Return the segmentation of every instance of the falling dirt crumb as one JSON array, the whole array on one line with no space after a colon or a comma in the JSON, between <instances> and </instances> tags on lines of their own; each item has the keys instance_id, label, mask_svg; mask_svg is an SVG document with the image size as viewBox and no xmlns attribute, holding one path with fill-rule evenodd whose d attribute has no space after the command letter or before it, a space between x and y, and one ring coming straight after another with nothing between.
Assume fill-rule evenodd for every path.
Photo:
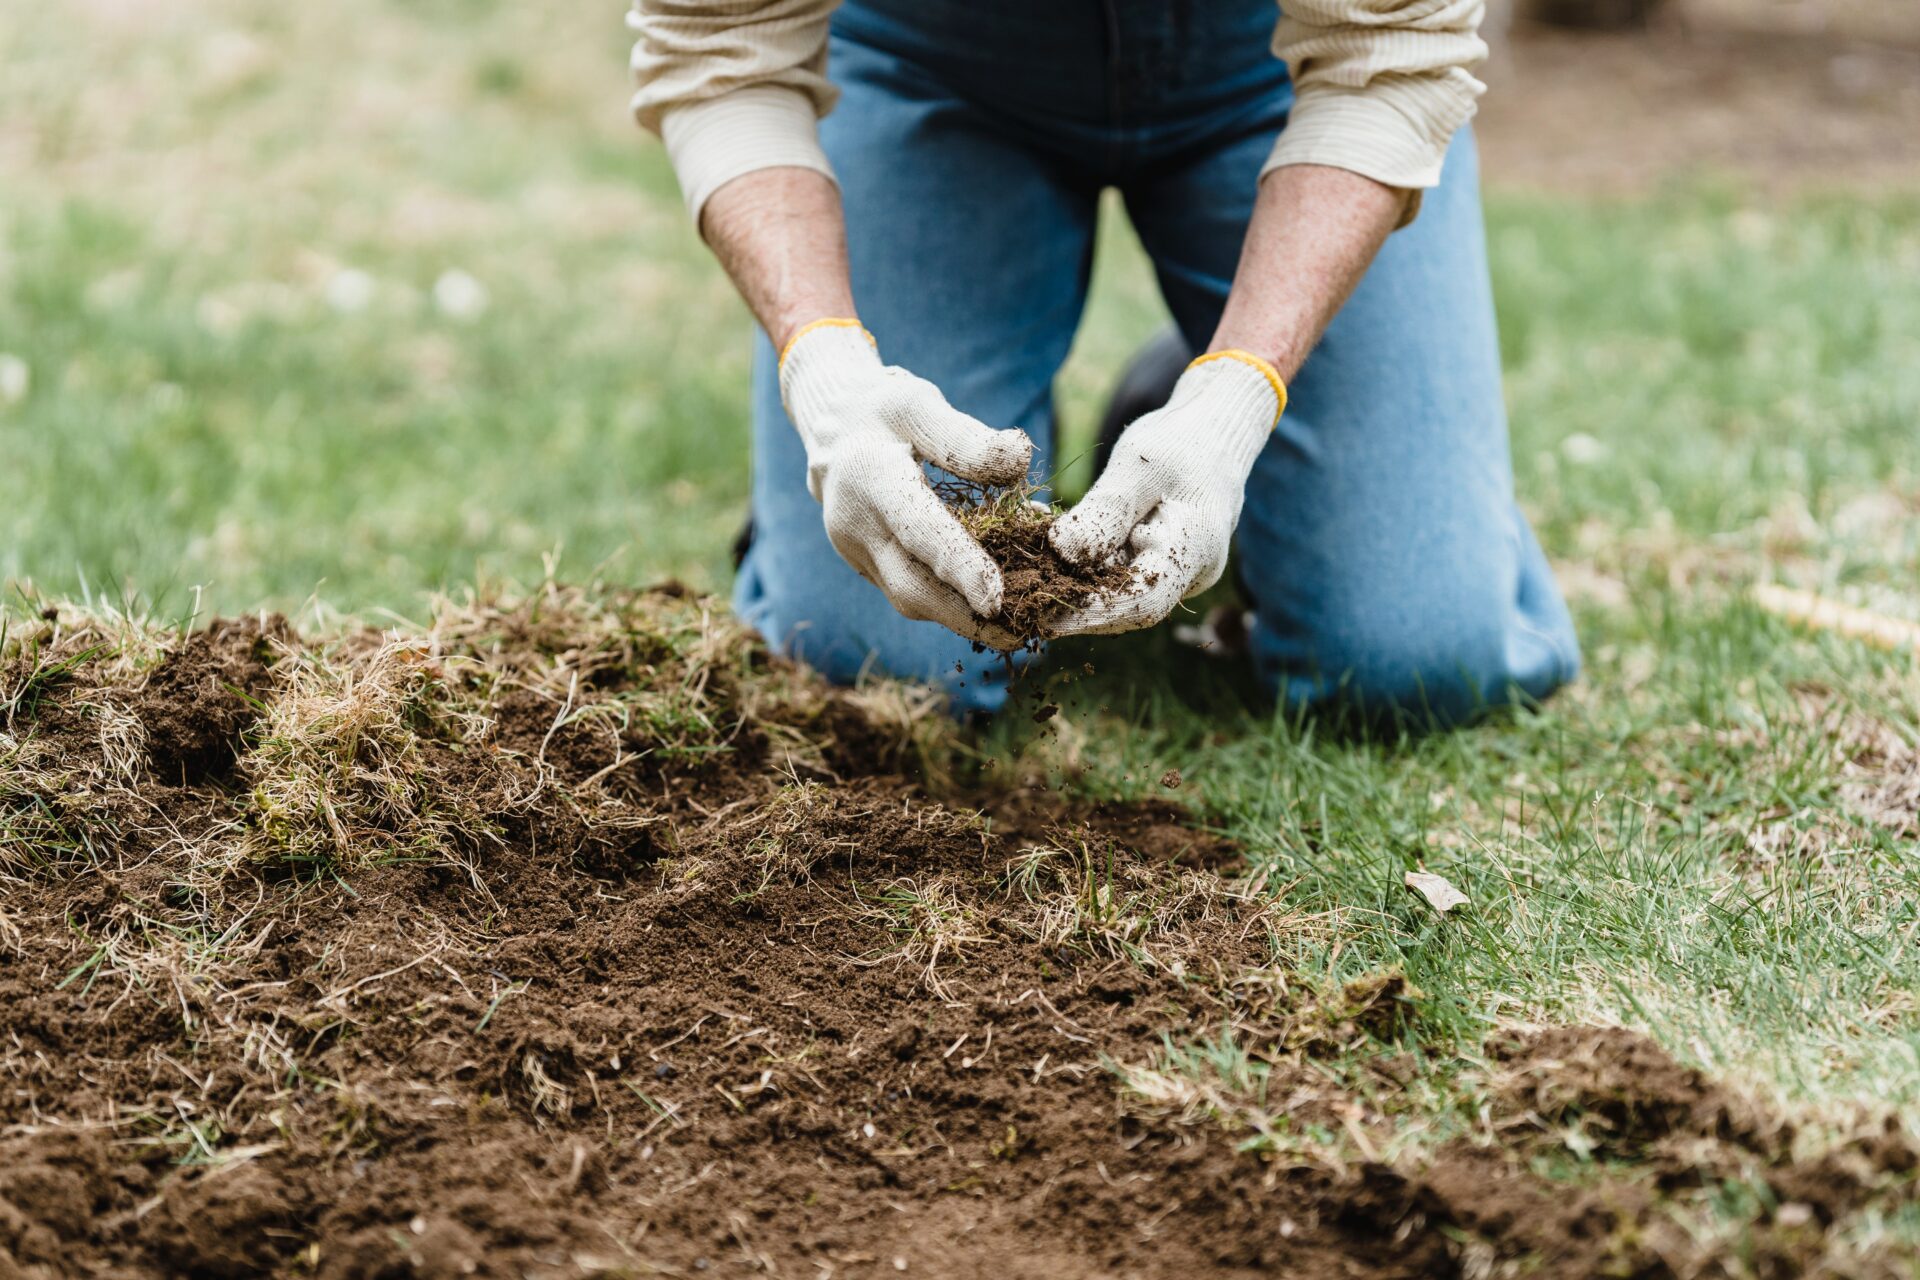
<instances>
[{"instance_id":1,"label":"falling dirt crumb","mask_svg":"<svg viewBox=\"0 0 1920 1280\"><path fill-rule=\"evenodd\" d=\"M1054 703L1048 703L1037 709L1033 714L1032 718L1035 723L1043 723L1053 718L1061 709L1059 705Z\"/></svg>"},{"instance_id":2,"label":"falling dirt crumb","mask_svg":"<svg viewBox=\"0 0 1920 1280\"><path fill-rule=\"evenodd\" d=\"M1173 790L1179 789L1182 785L1183 780L1181 772L1178 768L1169 768L1161 777L1159 781L1161 786L1166 789Z\"/></svg>"}]
</instances>

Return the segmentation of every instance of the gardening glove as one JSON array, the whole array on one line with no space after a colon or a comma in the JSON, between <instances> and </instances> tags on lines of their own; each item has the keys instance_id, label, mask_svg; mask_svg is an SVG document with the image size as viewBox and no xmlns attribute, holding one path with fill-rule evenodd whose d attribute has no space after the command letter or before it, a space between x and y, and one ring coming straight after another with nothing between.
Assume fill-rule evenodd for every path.
<instances>
[{"instance_id":1,"label":"gardening glove","mask_svg":"<svg viewBox=\"0 0 1920 1280\"><path fill-rule=\"evenodd\" d=\"M1213 585L1223 574L1251 468L1285 407L1287 393L1276 371L1263 359L1240 350L1225 350L1198 357L1184 371L1165 406L1136 420L1117 440L1106 468L1081 503L1054 523L1049 536L1057 553L1079 566L1104 564L1130 550L1133 579L1130 587L1101 595L1053 625L1055 634L1111 634L1149 626L1165 618L1180 601Z\"/></svg>"},{"instance_id":2,"label":"gardening glove","mask_svg":"<svg viewBox=\"0 0 1920 1280\"><path fill-rule=\"evenodd\" d=\"M971 640L998 649L1015 649L1019 638L984 620L1000 611L1003 589L999 568L943 504L928 482L920 464L927 461L957 476L983 484L1005 485L1024 481L1034 444L1020 430L995 430L951 407L934 385L900 368L882 365L871 337L855 320L830 319L804 326L782 353L779 370L782 399L807 451L809 491L822 503L826 531L836 551L909 619L935 621Z\"/></svg>"}]
</instances>

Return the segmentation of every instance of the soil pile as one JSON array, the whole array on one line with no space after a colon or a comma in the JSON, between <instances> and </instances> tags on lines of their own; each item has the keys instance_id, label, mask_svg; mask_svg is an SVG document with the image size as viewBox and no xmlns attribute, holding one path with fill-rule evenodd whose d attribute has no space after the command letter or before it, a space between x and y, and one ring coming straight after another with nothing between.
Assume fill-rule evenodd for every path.
<instances>
[{"instance_id":1,"label":"soil pile","mask_svg":"<svg viewBox=\"0 0 1920 1280\"><path fill-rule=\"evenodd\" d=\"M837 692L778 662L683 592L593 596L552 588L528 600L444 610L426 632L300 641L277 618L227 622L185 639L109 621L46 622L12 633L0 669L0 1277L785 1275L1398 1277L1468 1275L1711 1274L1698 1241L1668 1225L1672 1195L1750 1174L1776 1190L1760 1237L1794 1266L1822 1257L1833 1224L1904 1201L1912 1154L1898 1139L1808 1164L1645 1041L1534 1039L1499 1047L1488 1144L1388 1162L1393 1084L1352 1091L1322 1065L1335 1055L1419 1036L1420 995L1393 973L1326 990L1267 966L1275 941L1307 928L1259 884L1221 877L1242 855L1166 803L1080 809L1033 791L986 797L987 812L946 803L944 728L924 695L894 686ZM1576 1195L1536 1166L1580 1127L1633 1167L1589 1166ZM1683 1150L1707 1173L1690 1185L1667 1171Z\"/></svg>"},{"instance_id":2,"label":"soil pile","mask_svg":"<svg viewBox=\"0 0 1920 1280\"><path fill-rule=\"evenodd\" d=\"M1916 1151L1891 1117L1809 1157L1796 1130L1677 1061L1643 1035L1617 1028L1559 1027L1497 1036L1485 1047L1495 1067L1488 1103L1489 1128L1504 1139L1498 1146L1456 1141L1418 1172L1374 1166L1361 1174L1395 1221L1425 1216L1479 1242L1499 1242L1484 1260L1518 1256L1552 1260L1544 1275L1797 1277L1811 1275L1892 1277L1914 1274L1912 1250L1872 1242L1874 1228L1865 1227L1862 1247L1841 1245L1833 1228L1915 1203ZM1546 1179L1516 1176L1516 1160L1556 1174ZM1716 1203L1716 1212L1689 1217L1681 1208Z\"/></svg>"},{"instance_id":3,"label":"soil pile","mask_svg":"<svg viewBox=\"0 0 1920 1280\"><path fill-rule=\"evenodd\" d=\"M938 486L944 501L1002 570L1003 602L999 613L990 619L1033 649L1054 635L1053 627L1064 616L1089 604L1099 595L1123 592L1135 584L1135 571L1125 562L1094 567L1075 565L1056 553L1047 535L1058 514L1033 503L1030 489L990 489L952 480Z\"/></svg>"}]
</instances>

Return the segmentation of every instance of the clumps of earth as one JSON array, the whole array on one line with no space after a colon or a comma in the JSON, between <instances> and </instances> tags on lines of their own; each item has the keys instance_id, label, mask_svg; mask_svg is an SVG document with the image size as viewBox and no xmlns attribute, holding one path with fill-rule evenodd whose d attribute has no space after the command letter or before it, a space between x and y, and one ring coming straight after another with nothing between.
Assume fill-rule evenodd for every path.
<instances>
[{"instance_id":1,"label":"clumps of earth","mask_svg":"<svg viewBox=\"0 0 1920 1280\"><path fill-rule=\"evenodd\" d=\"M1317 976L1284 960L1325 945L1328 915L1287 888L1282 853L1242 849L1165 796L1092 804L1026 776L987 787L933 693L903 684L837 689L769 654L714 604L683 591L582 591L551 584L526 597L443 603L424 626L305 636L276 616L220 621L192 634L80 608L0 624L0 1280L297 1277L895 1276L1164 1280L1225 1276L1476 1277L1911 1276L1913 1251L1880 1224L1912 1220L1920 1158L1898 1118L1830 1136L1797 1132L1630 1030L1556 1027L1498 1031L1476 1056L1399 971ZM1424 1115L1436 1088L1459 1091L1458 1131L1435 1133Z\"/></svg>"},{"instance_id":2,"label":"clumps of earth","mask_svg":"<svg viewBox=\"0 0 1920 1280\"><path fill-rule=\"evenodd\" d=\"M963 481L946 481L935 487L945 504L1000 568L1003 581L1003 601L1000 611L989 620L1019 638L1025 648L1034 648L1056 634L1054 628L1067 616L1087 606L1099 596L1123 592L1135 585L1136 571L1124 559L1098 566L1075 565L1058 554L1047 536L1059 513L1033 500L1034 489L1026 486L990 487Z\"/></svg>"}]
</instances>

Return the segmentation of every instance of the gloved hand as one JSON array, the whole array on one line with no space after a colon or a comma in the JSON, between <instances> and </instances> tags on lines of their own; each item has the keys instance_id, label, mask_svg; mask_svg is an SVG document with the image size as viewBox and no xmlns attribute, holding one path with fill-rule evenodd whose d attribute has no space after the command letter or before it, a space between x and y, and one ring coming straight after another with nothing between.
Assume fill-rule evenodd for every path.
<instances>
[{"instance_id":1,"label":"gloved hand","mask_svg":"<svg viewBox=\"0 0 1920 1280\"><path fill-rule=\"evenodd\" d=\"M909 619L935 621L965 637L995 648L1017 648L1018 638L982 620L1000 610L1003 586L999 568L943 505L926 480L920 463L929 461L955 475L988 485L1022 482L1035 446L1020 430L995 430L951 407L934 385L900 368L882 365L871 336L853 320L814 321L789 341L778 368L782 398L807 450L809 490L823 505L826 530L835 550Z\"/></svg>"},{"instance_id":2,"label":"gloved hand","mask_svg":"<svg viewBox=\"0 0 1920 1280\"><path fill-rule=\"evenodd\" d=\"M1244 351L1226 350L1198 357L1180 377L1166 406L1137 420L1119 436L1106 469L1083 500L1053 525L1049 536L1058 554L1076 564L1098 564L1130 547L1135 578L1130 589L1102 596L1054 624L1055 634L1111 634L1149 626L1165 618L1180 601L1213 585L1223 574L1251 468L1285 407L1287 393L1276 371L1265 361Z\"/></svg>"}]
</instances>

